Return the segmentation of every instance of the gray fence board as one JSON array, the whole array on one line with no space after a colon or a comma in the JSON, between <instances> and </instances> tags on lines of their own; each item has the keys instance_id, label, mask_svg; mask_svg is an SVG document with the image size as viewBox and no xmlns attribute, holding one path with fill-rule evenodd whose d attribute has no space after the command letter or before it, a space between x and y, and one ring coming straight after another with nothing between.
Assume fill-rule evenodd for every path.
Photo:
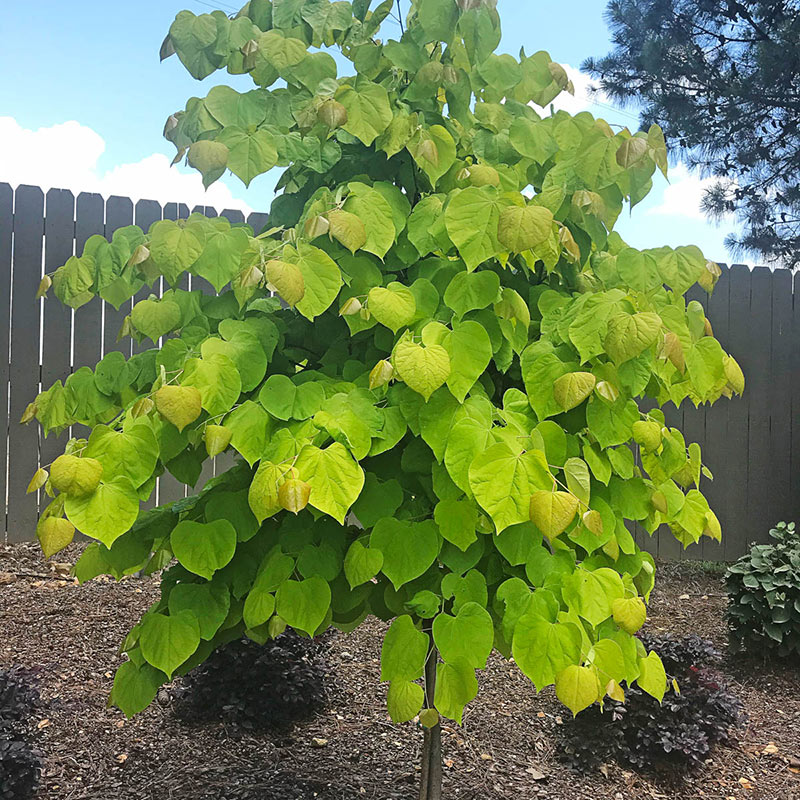
<instances>
[{"instance_id":1,"label":"gray fence board","mask_svg":"<svg viewBox=\"0 0 800 800\"><path fill-rule=\"evenodd\" d=\"M10 310L12 267L13 220L14 193L8 184L0 184L0 319L0 396L0 469L0 495L5 502L7 495L8 461L8 442L9 420L8 411L10 358L8 358L10 343ZM6 506L3 515L4 532L7 528Z\"/></svg>"},{"instance_id":2,"label":"gray fence board","mask_svg":"<svg viewBox=\"0 0 800 800\"><path fill-rule=\"evenodd\" d=\"M58 380L64 382L71 373L72 343L72 309L64 304L42 301L43 311L41 385L46 389ZM75 223L75 200L72 192L52 188L46 194L44 232L45 242L44 271L49 274L65 263L74 253ZM66 431L58 437L52 434L46 438L42 437L40 445L40 459L42 464L50 464L63 450L70 433Z\"/></svg>"},{"instance_id":3,"label":"gray fence board","mask_svg":"<svg viewBox=\"0 0 800 800\"><path fill-rule=\"evenodd\" d=\"M102 302L99 297L95 297L80 309L74 316L74 350L73 365L75 370L83 366L93 366L102 356ZM85 243L93 234L105 235L105 204L103 198L98 194L81 193L77 198L75 235L76 241L76 254L82 253Z\"/></svg>"},{"instance_id":4,"label":"gray fence board","mask_svg":"<svg viewBox=\"0 0 800 800\"><path fill-rule=\"evenodd\" d=\"M767 518L768 525L782 520L792 512L792 503L790 474L791 466L791 429L792 425L791 364L793 347L792 332L793 299L792 294L792 276L788 271L782 270L772 275L772 303L771 360L769 378L770 387L768 391L770 416L770 473L771 479L768 497L767 508L775 519Z\"/></svg>"},{"instance_id":5,"label":"gray fence board","mask_svg":"<svg viewBox=\"0 0 800 800\"><path fill-rule=\"evenodd\" d=\"M790 497L800 498L800 272L796 272L794 276L793 307L793 314L791 334L791 378L792 401L791 407L792 415L790 473ZM787 513L787 519L791 516Z\"/></svg>"},{"instance_id":6,"label":"gray fence board","mask_svg":"<svg viewBox=\"0 0 800 800\"><path fill-rule=\"evenodd\" d=\"M162 218L162 208L160 204L155 201L147 200L141 200L136 203L134 211L134 223L144 231L148 232L150 228L154 223ZM151 288L146 285L133 297L132 304L147 298L151 292ZM140 344L134 340L132 342L132 353L137 353L148 348L148 344L144 342Z\"/></svg>"},{"instance_id":7,"label":"gray fence board","mask_svg":"<svg viewBox=\"0 0 800 800\"><path fill-rule=\"evenodd\" d=\"M40 340L39 305L34 298L42 273L44 222L44 196L40 188L31 186L19 186L15 193L11 318L11 361L9 369L10 395L10 422L8 442L9 454L7 524L7 533L10 541L26 540L32 537L37 520L38 500L36 493L26 494L27 484L38 467L38 427L34 424L23 426L18 423L27 405L39 391L39 346Z\"/></svg>"},{"instance_id":8,"label":"gray fence board","mask_svg":"<svg viewBox=\"0 0 800 800\"><path fill-rule=\"evenodd\" d=\"M722 464L726 458L728 417L731 404L723 400L706 413L705 438L703 444L703 459L715 474L715 480L711 482L706 481L703 488L711 499L710 502L722 525L727 527L731 519L722 496L724 487L721 481L716 478L716 465ZM707 301L707 316L711 321L724 349L729 349L729 339L730 271L725 269L713 292ZM725 538L720 544L704 537L701 543L701 558L715 561L724 559ZM718 496L721 501L713 502Z\"/></svg>"},{"instance_id":9,"label":"gray fence board","mask_svg":"<svg viewBox=\"0 0 800 800\"><path fill-rule=\"evenodd\" d=\"M129 358L132 352L130 338L126 337L118 342L117 337L126 317L130 312L133 303L129 300L122 305L118 311L108 302L103 303L103 355L112 351L120 351ZM106 205L105 232L106 238L110 240L117 229L133 224L133 202L128 198L113 196L108 198Z\"/></svg>"},{"instance_id":10,"label":"gray fence board","mask_svg":"<svg viewBox=\"0 0 800 800\"><path fill-rule=\"evenodd\" d=\"M752 283L750 311L747 327L750 332L750 340L745 357L745 372L750 381L748 473L746 520L749 529L754 532L764 526L770 527L773 523L768 503L772 478L770 446L770 407L772 400L770 371L770 356L772 336L772 274L767 268L757 268L752 271L751 279Z\"/></svg>"},{"instance_id":11,"label":"gray fence board","mask_svg":"<svg viewBox=\"0 0 800 800\"><path fill-rule=\"evenodd\" d=\"M735 402L726 403L728 414L725 455L725 461L711 462L709 466L715 476L715 485L719 494L714 506L722 512L724 552L726 559L732 557L730 543L725 534L725 530L731 531L733 524L745 525L746 495L748 487L749 409L751 399L752 374L748 376L748 384L742 397L736 397ZM747 266L735 265L729 270L730 314L730 324L726 338L726 348L747 371L747 351L749 340L752 334L749 325L751 285L751 274Z\"/></svg>"},{"instance_id":12,"label":"gray fence board","mask_svg":"<svg viewBox=\"0 0 800 800\"><path fill-rule=\"evenodd\" d=\"M253 230L255 235L259 235L266 226L268 219L268 214L261 212L252 212L247 218L247 222Z\"/></svg>"}]
</instances>

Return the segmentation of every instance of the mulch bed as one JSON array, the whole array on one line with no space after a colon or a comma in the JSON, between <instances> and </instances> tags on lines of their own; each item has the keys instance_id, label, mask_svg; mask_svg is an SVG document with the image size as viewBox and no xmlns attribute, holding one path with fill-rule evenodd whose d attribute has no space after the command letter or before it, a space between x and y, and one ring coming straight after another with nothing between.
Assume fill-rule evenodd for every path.
<instances>
[{"instance_id":1,"label":"mulch bed","mask_svg":"<svg viewBox=\"0 0 800 800\"><path fill-rule=\"evenodd\" d=\"M372 620L353 634L334 636L330 658L334 669L329 712L287 734L257 736L227 729L224 723L186 724L175 718L170 689L163 689L154 705L131 721L106 705L122 637L157 595L157 580L94 581L80 588L67 577L66 567L46 565L34 544L0 547L0 666L21 665L35 669L43 702L38 745L46 759L38 800L290 800L294 798L408 800L415 797L421 732L412 725L391 725L385 710L385 688L378 685L381 623ZM464 800L547 798L551 800L691 800L695 798L800 800L800 669L725 659L722 670L743 704L749 721L728 746L717 747L703 769L671 784L608 764L588 774L574 773L557 760L562 709L549 690L537 695L515 666L493 656L482 675L479 699L466 709L463 725L444 728L445 798ZM661 565L648 623L652 630L680 635L696 633L725 648L724 608L726 602L721 578L685 564ZM59 556L65 562L75 561L79 544Z\"/></svg>"}]
</instances>

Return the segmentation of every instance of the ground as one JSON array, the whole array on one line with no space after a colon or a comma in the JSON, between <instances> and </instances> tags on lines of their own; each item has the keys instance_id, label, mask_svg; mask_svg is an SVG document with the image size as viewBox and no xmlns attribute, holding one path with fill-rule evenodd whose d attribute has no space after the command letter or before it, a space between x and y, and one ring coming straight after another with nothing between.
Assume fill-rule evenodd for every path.
<instances>
[{"instance_id":1,"label":"ground","mask_svg":"<svg viewBox=\"0 0 800 800\"><path fill-rule=\"evenodd\" d=\"M334 637L331 655L333 670L328 713L282 737L233 734L221 724L187 725L174 717L169 689L146 711L130 721L106 704L123 635L158 594L156 580L95 581L80 588L66 576L65 567L46 564L34 544L0 548L0 666L22 665L35 669L44 704L38 711L39 744L46 761L38 800L285 800L294 798L408 800L415 797L421 732L413 725L391 725L385 710L385 690L378 682L381 623L371 621L353 634ZM574 773L558 762L559 725L565 712L549 690L537 695L515 666L493 656L482 675L479 699L466 709L463 726L447 725L444 730L445 796L448 800L524 800L541 797L550 800L692 800L696 798L751 800L800 800L800 673L796 665L779 667L725 658L722 669L745 709L749 721L728 746L718 747L704 769L670 786L609 763L587 775ZM647 625L656 632L698 633L725 649L724 607L726 602L721 577L688 565L661 565ZM65 562L75 560L78 544L57 557Z\"/></svg>"}]
</instances>

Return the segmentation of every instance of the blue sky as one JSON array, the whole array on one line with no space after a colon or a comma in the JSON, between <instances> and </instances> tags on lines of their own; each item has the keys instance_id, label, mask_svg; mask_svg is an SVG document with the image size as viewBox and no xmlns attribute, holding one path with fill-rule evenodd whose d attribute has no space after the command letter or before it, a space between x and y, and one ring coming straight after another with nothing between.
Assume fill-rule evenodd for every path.
<instances>
[{"instance_id":1,"label":"blue sky","mask_svg":"<svg viewBox=\"0 0 800 800\"><path fill-rule=\"evenodd\" d=\"M4 11L0 53L0 74L7 76L0 86L0 180L56 185L70 183L69 188L183 200L233 205L242 202L260 211L269 205L274 177L257 178L248 191L234 176L228 176L206 196L198 190L199 179L184 168L167 170L175 149L160 136L166 117L193 95L204 96L210 87L224 81L246 89L250 79L217 73L198 84L174 57L159 64L158 48L176 13L186 7L199 14L217 7L228 12L236 9L235 0L141 0L135 3L82 0L76 3L42 0L33 14L29 4L15 3ZM570 0L568 23L553 3L536 0L498 0L504 31L501 49L516 55L523 45L528 53L547 48L555 61L577 68L585 56L605 54L610 46L601 0ZM671 177L671 185L660 179L650 197L617 224L628 243L638 247L699 243L708 257L722 261L728 259L722 242L730 226L716 227L704 219L697 208L702 182L678 166ZM571 111L583 107L611 122L636 127L635 111L616 111L606 106L586 105L585 78L575 75L578 84L577 100L568 105Z\"/></svg>"}]
</instances>

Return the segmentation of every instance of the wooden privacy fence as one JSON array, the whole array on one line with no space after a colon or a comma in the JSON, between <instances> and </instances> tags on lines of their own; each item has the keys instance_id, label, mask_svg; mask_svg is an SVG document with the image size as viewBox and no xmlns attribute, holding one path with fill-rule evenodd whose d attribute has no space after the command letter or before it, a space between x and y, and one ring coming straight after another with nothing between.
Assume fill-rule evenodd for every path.
<instances>
[{"instance_id":1,"label":"wooden privacy fence","mask_svg":"<svg viewBox=\"0 0 800 800\"><path fill-rule=\"evenodd\" d=\"M780 520L800 519L800 274L737 265L725 268L712 297L694 289L691 296L702 303L724 348L736 357L748 378L745 394L730 401L723 398L713 407L666 408L668 423L681 428L688 441L697 441L716 479L701 486L723 524L723 544L705 541L684 551L667 531L650 537L636 525L635 534L640 545L662 558L734 559L745 551L749 542L766 538L768 529ZM6 500L4 532L10 542L33 539L40 498L24 494L28 481L39 464L49 462L62 451L66 437L42 439L36 425L21 426L17 423L27 404L39 391L84 365L92 366L107 352L118 349L129 356L137 345L115 339L131 302L117 311L97 298L75 312L54 300L35 302L34 297L41 276L64 263L70 255L79 254L89 236L100 233L109 238L115 229L134 223L146 230L155 220L183 218L191 212L186 205L111 197L51 190L45 195L38 187L0 185L0 349L9 352L8 364L0 358L0 392L8 400L0 404L0 487ZM167 474L158 481L157 498L160 503L184 496L186 488ZM266 214L252 214L246 220L257 231L266 223ZM245 221L240 211L222 211L232 221ZM214 217L216 210L201 206L192 210ZM212 291L203 280L194 283Z\"/></svg>"},{"instance_id":2,"label":"wooden privacy fence","mask_svg":"<svg viewBox=\"0 0 800 800\"><path fill-rule=\"evenodd\" d=\"M80 254L87 239L96 233L110 238L115 230L134 223L146 231L156 220L186 218L191 210L184 204L140 200L134 204L129 198L82 193L75 198L71 191L51 189L45 195L39 187L21 185L14 190L7 184L0 183L0 352L9 352L8 361L0 358L0 395L8 399L0 404L0 489L5 500L3 534L10 542L34 539L39 508L49 501L43 493L26 495L27 483L39 464L47 464L62 452L70 432L44 438L34 423L25 426L18 424L25 407L39 392L83 366L94 366L104 354L117 349L129 357L138 347L128 339L116 342L117 333L134 302L160 290L146 288L117 310L97 297L75 312L54 299L35 301L35 294L42 276L66 262L71 255ZM167 473L159 479L154 498L164 503L184 496L187 488ZM266 223L266 214L253 213L246 219L238 209L220 212L233 222L247 222L258 232ZM207 282L187 275L181 288L200 288L214 292ZM214 217L218 213L209 206L191 209ZM214 465L210 465L201 481L213 474Z\"/></svg>"},{"instance_id":3,"label":"wooden privacy fence","mask_svg":"<svg viewBox=\"0 0 800 800\"><path fill-rule=\"evenodd\" d=\"M738 359L747 380L744 396L718 400L715 405L696 408L686 401L678 410L671 404L664 409L668 424L681 428L687 442L696 441L702 446L703 461L714 474L714 481L702 478L701 488L722 523L723 539L720 545L706 538L684 550L667 531L650 536L636 525L637 543L659 557L669 559L734 560L745 552L751 542L768 540L768 530L780 521L800 520L800 272L722 265L723 273L711 297L696 286L688 296L701 302L724 349Z\"/></svg>"}]
</instances>

